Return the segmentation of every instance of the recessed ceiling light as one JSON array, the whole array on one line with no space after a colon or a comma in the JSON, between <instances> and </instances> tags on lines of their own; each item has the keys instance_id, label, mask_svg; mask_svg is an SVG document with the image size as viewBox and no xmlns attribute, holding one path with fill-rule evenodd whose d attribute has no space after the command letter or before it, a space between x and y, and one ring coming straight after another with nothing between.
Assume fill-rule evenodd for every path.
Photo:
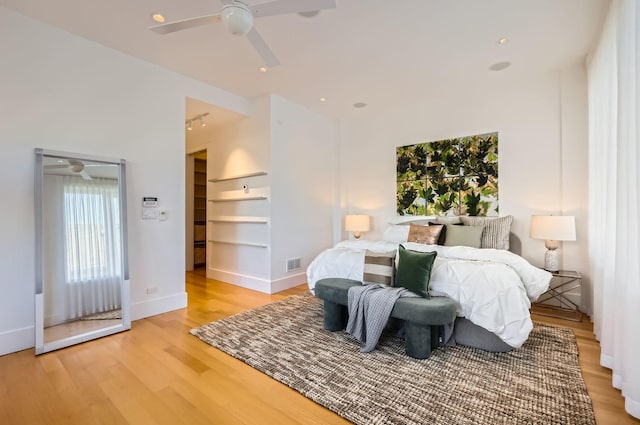
<instances>
[{"instance_id":1,"label":"recessed ceiling light","mask_svg":"<svg viewBox=\"0 0 640 425\"><path fill-rule=\"evenodd\" d=\"M321 102L325 102L326 100L326 98L324 97L320 97L319 100Z\"/></svg>"},{"instance_id":2,"label":"recessed ceiling light","mask_svg":"<svg viewBox=\"0 0 640 425\"><path fill-rule=\"evenodd\" d=\"M504 37L502 38L501 38L497 40L497 44L502 45L507 44L509 41L509 39L505 37Z\"/></svg>"},{"instance_id":3,"label":"recessed ceiling light","mask_svg":"<svg viewBox=\"0 0 640 425\"><path fill-rule=\"evenodd\" d=\"M153 14L152 17L153 20L159 23L164 23L166 19L165 18L162 14Z\"/></svg>"},{"instance_id":4,"label":"recessed ceiling light","mask_svg":"<svg viewBox=\"0 0 640 425\"><path fill-rule=\"evenodd\" d=\"M507 61L503 62L499 62L495 63L489 67L490 70L495 71L499 71L503 70L507 68L511 65L511 63Z\"/></svg>"},{"instance_id":5,"label":"recessed ceiling light","mask_svg":"<svg viewBox=\"0 0 640 425\"><path fill-rule=\"evenodd\" d=\"M260 72L265 73L267 72L267 68L265 67L260 67L259 70Z\"/></svg>"},{"instance_id":6,"label":"recessed ceiling light","mask_svg":"<svg viewBox=\"0 0 640 425\"><path fill-rule=\"evenodd\" d=\"M356 108L364 108L368 105L366 103L362 102L357 102L353 104L353 107Z\"/></svg>"}]
</instances>

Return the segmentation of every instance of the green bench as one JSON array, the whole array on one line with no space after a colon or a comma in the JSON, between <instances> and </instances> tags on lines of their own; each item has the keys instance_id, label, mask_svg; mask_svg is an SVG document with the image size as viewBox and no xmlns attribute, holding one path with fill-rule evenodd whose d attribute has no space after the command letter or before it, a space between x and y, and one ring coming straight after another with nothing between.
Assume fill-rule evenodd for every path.
<instances>
[{"instance_id":1,"label":"green bench","mask_svg":"<svg viewBox=\"0 0 640 425\"><path fill-rule=\"evenodd\" d=\"M408 356L419 359L425 359L429 357L432 350L438 346L439 326L454 322L456 318L456 306L454 301L445 297L418 298L404 297L397 300L391 313L391 317L404 321L406 333L405 342L405 349ZM315 295L324 301L323 316L323 323L324 329L332 332L345 329L348 321L348 291L351 286L362 285L360 281L338 278L320 279L315 286Z\"/></svg>"}]
</instances>

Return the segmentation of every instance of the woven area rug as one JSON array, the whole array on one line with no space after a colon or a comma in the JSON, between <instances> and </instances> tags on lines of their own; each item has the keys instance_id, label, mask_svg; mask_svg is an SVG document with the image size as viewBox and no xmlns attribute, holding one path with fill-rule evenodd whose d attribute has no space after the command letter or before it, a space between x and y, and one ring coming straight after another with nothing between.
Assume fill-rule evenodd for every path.
<instances>
[{"instance_id":1,"label":"woven area rug","mask_svg":"<svg viewBox=\"0 0 640 425\"><path fill-rule=\"evenodd\" d=\"M523 347L509 353L492 353L465 347L448 347L435 349L429 359L418 360L405 356L403 339L385 334L374 352L359 353L360 344L344 332L331 333L322 329L322 301L309 294L298 295L191 330L192 334L296 390L305 396L356 424L582 424L595 424L593 409L578 364L578 352L573 330L537 324Z\"/></svg>"},{"instance_id":2,"label":"woven area rug","mask_svg":"<svg viewBox=\"0 0 640 425\"><path fill-rule=\"evenodd\" d=\"M122 317L120 308L116 310L114 310L98 313L80 318L80 320L110 320L121 319Z\"/></svg>"}]
</instances>

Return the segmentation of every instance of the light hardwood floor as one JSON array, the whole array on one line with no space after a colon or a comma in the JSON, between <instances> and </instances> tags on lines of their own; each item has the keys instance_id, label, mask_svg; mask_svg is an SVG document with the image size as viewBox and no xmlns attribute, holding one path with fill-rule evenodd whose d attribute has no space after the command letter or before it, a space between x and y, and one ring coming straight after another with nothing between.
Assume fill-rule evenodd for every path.
<instances>
[{"instance_id":1,"label":"light hardwood floor","mask_svg":"<svg viewBox=\"0 0 640 425\"><path fill-rule=\"evenodd\" d=\"M305 285L274 295L268 295L205 279L202 271L186 274L189 308L133 322L133 330L35 357L32 349L0 357L0 424L59 424L63 425L82 424L190 424L348 424L345 420L300 395L295 391L189 335L187 331L193 327L305 291ZM592 398L598 424L640 424L624 412L622 396L611 385L611 372L598 365L599 347L592 335L590 322L576 323L534 315L535 320L573 328L577 336L583 375Z\"/></svg>"}]
</instances>

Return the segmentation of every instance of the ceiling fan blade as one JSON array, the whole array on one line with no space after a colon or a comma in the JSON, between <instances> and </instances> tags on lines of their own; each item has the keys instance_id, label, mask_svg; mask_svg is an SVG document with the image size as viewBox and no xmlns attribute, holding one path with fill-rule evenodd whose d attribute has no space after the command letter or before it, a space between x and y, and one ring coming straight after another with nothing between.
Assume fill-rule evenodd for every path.
<instances>
[{"instance_id":1,"label":"ceiling fan blade","mask_svg":"<svg viewBox=\"0 0 640 425\"><path fill-rule=\"evenodd\" d=\"M80 174L83 179L86 180L92 180L92 179L88 173L84 170L83 170L77 174Z\"/></svg>"},{"instance_id":2,"label":"ceiling fan blade","mask_svg":"<svg viewBox=\"0 0 640 425\"><path fill-rule=\"evenodd\" d=\"M253 27L246 35L246 36L257 52L261 57L266 65L269 67L274 67L279 65L280 63L278 59L257 30Z\"/></svg>"},{"instance_id":3,"label":"ceiling fan blade","mask_svg":"<svg viewBox=\"0 0 640 425\"><path fill-rule=\"evenodd\" d=\"M215 14L192 18L187 19L159 25L148 28L152 31L162 35L196 27L212 23L218 22L221 20L219 12Z\"/></svg>"},{"instance_id":4,"label":"ceiling fan blade","mask_svg":"<svg viewBox=\"0 0 640 425\"><path fill-rule=\"evenodd\" d=\"M302 12L309 12L336 8L336 0L275 0L266 3L250 6L251 11L255 17L261 17Z\"/></svg>"},{"instance_id":5,"label":"ceiling fan blade","mask_svg":"<svg viewBox=\"0 0 640 425\"><path fill-rule=\"evenodd\" d=\"M69 165L57 164L53 164L55 165L44 165L43 169L65 169L69 167Z\"/></svg>"}]
</instances>

